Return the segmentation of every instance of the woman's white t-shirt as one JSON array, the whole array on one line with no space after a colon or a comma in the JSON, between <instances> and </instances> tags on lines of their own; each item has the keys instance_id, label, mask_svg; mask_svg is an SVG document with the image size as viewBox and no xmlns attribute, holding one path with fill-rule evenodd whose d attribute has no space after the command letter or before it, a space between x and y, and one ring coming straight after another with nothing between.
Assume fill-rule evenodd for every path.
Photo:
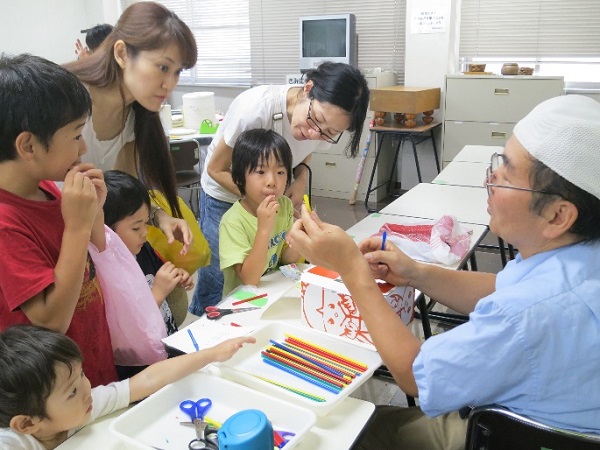
<instances>
[{"instance_id":1,"label":"woman's white t-shirt","mask_svg":"<svg viewBox=\"0 0 600 450\"><path fill-rule=\"evenodd\" d=\"M118 154L125 144L135 139L134 129L135 117L134 109L130 109L123 131L113 138L108 140L98 140L95 132L93 126L92 116L90 115L82 130L82 135L87 147L87 153L82 156L82 162L90 162L105 171L114 169L115 164Z\"/></svg>"},{"instance_id":2,"label":"woman's white t-shirt","mask_svg":"<svg viewBox=\"0 0 600 450\"><path fill-rule=\"evenodd\" d=\"M282 125L282 135L291 148L293 158L292 167L295 167L314 151L318 149L327 149L332 144L319 140L312 140L298 141L293 136L286 109L280 107L286 105L288 89L300 87L295 85L286 85L276 86L266 85L252 88L242 93L234 99L218 129L214 138L208 148L201 180L201 184L205 193L218 200L234 204L239 198L224 188L209 176L207 169L211 157L218 142L223 139L228 146L233 147L237 138L243 131L260 128L273 129L272 113L283 112ZM275 102L278 107L273 107ZM280 111L275 109L285 109Z\"/></svg>"}]
</instances>

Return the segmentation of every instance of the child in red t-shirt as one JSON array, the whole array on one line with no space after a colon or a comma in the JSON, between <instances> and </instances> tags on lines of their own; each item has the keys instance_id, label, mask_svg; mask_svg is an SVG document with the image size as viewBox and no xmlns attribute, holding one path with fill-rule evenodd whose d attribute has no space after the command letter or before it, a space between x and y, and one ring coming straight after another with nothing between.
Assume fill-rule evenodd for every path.
<instances>
[{"instance_id":1,"label":"child in red t-shirt","mask_svg":"<svg viewBox=\"0 0 600 450\"><path fill-rule=\"evenodd\" d=\"M84 369L93 386L109 383L117 379L102 294L92 261L86 250L90 241L101 250L105 247L103 209L106 193L102 172L90 164L82 164L80 159L87 149L80 133L91 111L91 101L87 90L75 76L52 62L30 55L0 56L0 179L0 252L3 256L0 268L0 330L16 323L31 323L64 333L80 344L84 357ZM55 181L64 181L62 192L56 186Z\"/></svg>"}]
</instances>

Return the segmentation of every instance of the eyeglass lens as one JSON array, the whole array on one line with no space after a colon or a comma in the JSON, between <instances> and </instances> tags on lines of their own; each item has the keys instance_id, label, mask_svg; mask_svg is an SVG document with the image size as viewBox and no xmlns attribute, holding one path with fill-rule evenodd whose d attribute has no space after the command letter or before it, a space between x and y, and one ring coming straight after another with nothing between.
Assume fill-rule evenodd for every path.
<instances>
[{"instance_id":1,"label":"eyeglass lens","mask_svg":"<svg viewBox=\"0 0 600 450\"><path fill-rule=\"evenodd\" d=\"M335 138L334 138L323 132L312 117L311 113L312 109L312 104L314 97L311 97L309 104L307 115L307 121L309 125L313 130L318 132L325 141L330 143L337 144L341 138L342 132Z\"/></svg>"}]
</instances>

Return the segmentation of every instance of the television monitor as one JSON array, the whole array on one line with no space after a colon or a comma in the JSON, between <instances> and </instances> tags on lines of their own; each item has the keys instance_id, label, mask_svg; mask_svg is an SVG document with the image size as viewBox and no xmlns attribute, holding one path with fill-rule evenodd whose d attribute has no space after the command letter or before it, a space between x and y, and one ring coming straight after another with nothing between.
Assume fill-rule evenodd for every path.
<instances>
[{"instance_id":1,"label":"television monitor","mask_svg":"<svg viewBox=\"0 0 600 450\"><path fill-rule=\"evenodd\" d=\"M355 16L351 14L338 14L334 15L320 15L300 17L300 52L299 69L303 71L314 68L324 61L343 62L357 67L357 38L355 30Z\"/></svg>"}]
</instances>

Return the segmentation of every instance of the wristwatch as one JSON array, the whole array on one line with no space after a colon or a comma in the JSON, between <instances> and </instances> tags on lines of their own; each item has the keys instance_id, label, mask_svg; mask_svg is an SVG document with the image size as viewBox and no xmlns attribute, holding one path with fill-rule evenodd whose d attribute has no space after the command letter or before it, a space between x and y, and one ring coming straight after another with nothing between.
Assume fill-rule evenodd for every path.
<instances>
[{"instance_id":1,"label":"wristwatch","mask_svg":"<svg viewBox=\"0 0 600 450\"><path fill-rule=\"evenodd\" d=\"M156 223L155 219L156 213L160 210L162 210L163 209L156 205L151 205L151 211L150 211L148 224L152 225L158 228L160 226Z\"/></svg>"}]
</instances>

